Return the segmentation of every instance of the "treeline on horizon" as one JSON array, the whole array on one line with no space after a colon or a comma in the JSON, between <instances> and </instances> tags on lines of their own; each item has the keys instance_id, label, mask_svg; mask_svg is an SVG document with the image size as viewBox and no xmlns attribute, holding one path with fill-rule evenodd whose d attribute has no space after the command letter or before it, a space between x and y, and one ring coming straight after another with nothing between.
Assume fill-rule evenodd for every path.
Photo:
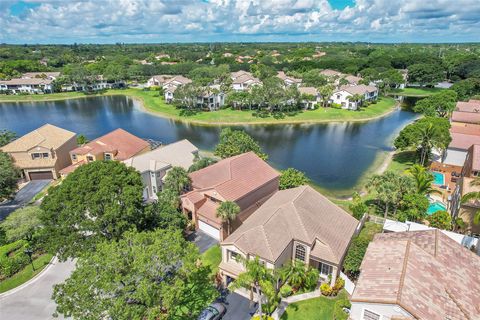
<instances>
[{"instance_id":1,"label":"treeline on horizon","mask_svg":"<svg viewBox=\"0 0 480 320\"><path fill-rule=\"evenodd\" d=\"M251 71L258 75L267 74L282 70L288 73L300 75L313 70L330 69L373 79L378 75L393 69L408 69L410 83L431 86L440 81L448 81L455 82L468 80L468 87L480 87L480 44L380 44L358 43L278 43L221 43L203 44L199 43L163 44L83 44L61 45L0 45L0 79L8 79L20 76L23 72L48 71L60 71L71 80L78 79L100 74L110 80L144 81L152 75L161 74L179 74L187 76L194 74L201 74L203 84L219 74L218 68L232 72L240 70Z\"/></svg>"}]
</instances>

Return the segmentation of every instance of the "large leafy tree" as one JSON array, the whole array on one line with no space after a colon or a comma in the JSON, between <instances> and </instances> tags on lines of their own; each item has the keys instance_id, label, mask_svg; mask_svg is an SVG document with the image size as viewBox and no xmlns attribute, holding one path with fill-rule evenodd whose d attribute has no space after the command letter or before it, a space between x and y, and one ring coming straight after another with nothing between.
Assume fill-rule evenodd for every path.
<instances>
[{"instance_id":1,"label":"large leafy tree","mask_svg":"<svg viewBox=\"0 0 480 320\"><path fill-rule=\"evenodd\" d=\"M281 171L280 181L279 183L279 187L281 190L293 188L307 184L309 180L304 173L300 171L293 168L288 168L288 169Z\"/></svg>"},{"instance_id":2,"label":"large leafy tree","mask_svg":"<svg viewBox=\"0 0 480 320\"><path fill-rule=\"evenodd\" d=\"M19 177L19 173L18 169L14 165L12 159L9 154L0 151L0 201L11 197L15 193L17 186L17 180Z\"/></svg>"},{"instance_id":3,"label":"large leafy tree","mask_svg":"<svg viewBox=\"0 0 480 320\"><path fill-rule=\"evenodd\" d=\"M418 63L408 67L408 76L409 82L414 82L427 86L432 86L440 81L444 79L444 74L442 68L438 65L427 63Z\"/></svg>"},{"instance_id":4,"label":"large leafy tree","mask_svg":"<svg viewBox=\"0 0 480 320\"><path fill-rule=\"evenodd\" d=\"M235 219L235 218L240 212L240 208L235 202L231 201L223 201L218 207L216 211L216 213L217 217L221 218L223 222L227 223L227 234L229 235L231 232L231 221Z\"/></svg>"},{"instance_id":5,"label":"large leafy tree","mask_svg":"<svg viewBox=\"0 0 480 320\"><path fill-rule=\"evenodd\" d=\"M426 216L427 210L430 204L428 198L424 194L414 193L409 193L404 196L401 203L401 208L397 218L401 221L407 221L405 220L414 221L422 221Z\"/></svg>"},{"instance_id":6,"label":"large leafy tree","mask_svg":"<svg viewBox=\"0 0 480 320\"><path fill-rule=\"evenodd\" d=\"M5 232L6 238L8 242L12 242L17 240L22 239L32 242L34 234L37 231L41 224L39 217L42 210L37 206L31 206L29 207L21 208L16 210L7 217L0 225L0 226Z\"/></svg>"},{"instance_id":7,"label":"large leafy tree","mask_svg":"<svg viewBox=\"0 0 480 320\"><path fill-rule=\"evenodd\" d=\"M143 184L139 173L132 168L128 168L122 163L114 161L96 161L79 167L72 173L59 185L50 189L41 206L43 212L40 216L42 223L47 245L51 252L58 252L59 258L76 257L86 252L95 250L96 244L104 240L119 240L127 230L142 230L149 227L151 222L143 207Z\"/></svg>"},{"instance_id":8,"label":"large leafy tree","mask_svg":"<svg viewBox=\"0 0 480 320\"><path fill-rule=\"evenodd\" d=\"M428 159L429 159L433 148L442 149L446 149L451 140L450 131L449 133L450 125L448 119L431 117L426 117L406 126L395 140L394 145L397 149L402 150L412 149L418 151L420 156L420 161L423 166Z\"/></svg>"},{"instance_id":9,"label":"large leafy tree","mask_svg":"<svg viewBox=\"0 0 480 320\"><path fill-rule=\"evenodd\" d=\"M202 169L211 165L217 162L217 160L213 158L207 157L202 157L196 161L189 167L188 172L193 172Z\"/></svg>"},{"instance_id":10,"label":"large leafy tree","mask_svg":"<svg viewBox=\"0 0 480 320\"><path fill-rule=\"evenodd\" d=\"M469 79L462 80L455 83L453 85L450 90L454 90L457 94L459 100L466 100L473 96L478 95L480 95L480 78L467 78Z\"/></svg>"},{"instance_id":11,"label":"large leafy tree","mask_svg":"<svg viewBox=\"0 0 480 320\"><path fill-rule=\"evenodd\" d=\"M230 157L251 151L258 155L258 156L264 160L267 160L268 156L262 151L260 145L249 135L245 131L239 130L233 130L230 128L226 128L221 130L220 136L220 140L215 149L214 154L222 158L226 158Z\"/></svg>"},{"instance_id":12,"label":"large leafy tree","mask_svg":"<svg viewBox=\"0 0 480 320\"><path fill-rule=\"evenodd\" d=\"M455 108L457 99L457 93L452 90L445 90L440 92L423 99L419 100L415 105L413 109L415 111L431 117L437 116L440 117L448 117Z\"/></svg>"},{"instance_id":13,"label":"large leafy tree","mask_svg":"<svg viewBox=\"0 0 480 320\"><path fill-rule=\"evenodd\" d=\"M432 193L441 193L432 187L432 184L434 180L432 173L428 172L424 167L418 164L415 164L406 171L413 177L416 187L416 193L423 195L428 195Z\"/></svg>"},{"instance_id":14,"label":"large leafy tree","mask_svg":"<svg viewBox=\"0 0 480 320\"><path fill-rule=\"evenodd\" d=\"M186 190L190 188L191 180L189 176L187 171L181 167L174 167L168 171L166 176L164 185L164 189L171 190L179 194Z\"/></svg>"},{"instance_id":15,"label":"large leafy tree","mask_svg":"<svg viewBox=\"0 0 480 320\"><path fill-rule=\"evenodd\" d=\"M76 269L64 283L55 286L53 297L57 305L57 312L69 317L88 320L105 319L194 319L208 303L212 301L218 294L210 280L210 267L199 264L199 253L195 245L186 241L180 231L158 230L152 232L128 232L118 241L106 241L99 243L95 251L88 251L78 259Z\"/></svg>"}]
</instances>

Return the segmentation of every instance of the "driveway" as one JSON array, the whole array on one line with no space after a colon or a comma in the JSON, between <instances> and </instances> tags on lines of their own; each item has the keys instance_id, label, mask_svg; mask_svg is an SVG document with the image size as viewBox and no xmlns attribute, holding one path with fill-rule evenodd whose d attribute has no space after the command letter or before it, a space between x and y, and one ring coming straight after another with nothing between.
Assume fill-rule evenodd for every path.
<instances>
[{"instance_id":1,"label":"driveway","mask_svg":"<svg viewBox=\"0 0 480 320\"><path fill-rule=\"evenodd\" d=\"M256 306L250 307L250 303L249 299L239 294L233 292L227 295L225 303L227 307L227 311L222 320L248 320L252 317L256 310Z\"/></svg>"},{"instance_id":2,"label":"driveway","mask_svg":"<svg viewBox=\"0 0 480 320\"><path fill-rule=\"evenodd\" d=\"M55 259L52 264L46 267L47 269L31 282L25 285L8 292L0 296L0 319L5 320L44 320L53 319L52 315L55 311L56 305L51 299L53 291L53 285L63 282L71 273L74 269L75 265L74 261L69 261L60 263ZM58 319L64 319L60 314Z\"/></svg>"},{"instance_id":3,"label":"driveway","mask_svg":"<svg viewBox=\"0 0 480 320\"><path fill-rule=\"evenodd\" d=\"M214 245L218 244L218 240L208 235L202 231L201 230L197 230L188 236L187 239L192 242L196 244L199 249L200 253L204 252Z\"/></svg>"},{"instance_id":4,"label":"driveway","mask_svg":"<svg viewBox=\"0 0 480 320\"><path fill-rule=\"evenodd\" d=\"M4 220L10 213L21 207L26 204L38 193L44 188L46 187L51 180L35 180L29 182L21 189L16 194L14 199L0 205L0 221Z\"/></svg>"}]
</instances>

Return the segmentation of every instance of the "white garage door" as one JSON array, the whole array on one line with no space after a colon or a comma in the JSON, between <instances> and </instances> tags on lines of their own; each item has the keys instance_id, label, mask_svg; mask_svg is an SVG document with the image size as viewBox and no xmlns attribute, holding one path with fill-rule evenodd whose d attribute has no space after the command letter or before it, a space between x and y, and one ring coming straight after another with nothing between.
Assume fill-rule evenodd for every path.
<instances>
[{"instance_id":1,"label":"white garage door","mask_svg":"<svg viewBox=\"0 0 480 320\"><path fill-rule=\"evenodd\" d=\"M201 230L210 236L218 240L220 239L220 234L219 230L208 224L199 220L199 229Z\"/></svg>"}]
</instances>

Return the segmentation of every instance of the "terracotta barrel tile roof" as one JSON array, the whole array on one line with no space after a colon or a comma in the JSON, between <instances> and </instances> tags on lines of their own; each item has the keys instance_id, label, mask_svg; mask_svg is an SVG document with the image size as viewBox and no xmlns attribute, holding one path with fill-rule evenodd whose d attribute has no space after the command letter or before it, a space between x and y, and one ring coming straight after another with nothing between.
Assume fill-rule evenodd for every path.
<instances>
[{"instance_id":1,"label":"terracotta barrel tile roof","mask_svg":"<svg viewBox=\"0 0 480 320\"><path fill-rule=\"evenodd\" d=\"M480 124L480 113L464 112L457 111L453 111L452 113L451 120L454 122L460 122L467 123Z\"/></svg>"},{"instance_id":2,"label":"terracotta barrel tile roof","mask_svg":"<svg viewBox=\"0 0 480 320\"><path fill-rule=\"evenodd\" d=\"M452 132L451 131L451 136L452 140L449 145L449 148L452 148L464 150L468 150L472 145L476 144L480 144L480 135L475 135Z\"/></svg>"},{"instance_id":3,"label":"terracotta barrel tile roof","mask_svg":"<svg viewBox=\"0 0 480 320\"><path fill-rule=\"evenodd\" d=\"M479 113L480 111L480 102L468 102L458 101L456 105L456 111L464 112Z\"/></svg>"}]
</instances>

